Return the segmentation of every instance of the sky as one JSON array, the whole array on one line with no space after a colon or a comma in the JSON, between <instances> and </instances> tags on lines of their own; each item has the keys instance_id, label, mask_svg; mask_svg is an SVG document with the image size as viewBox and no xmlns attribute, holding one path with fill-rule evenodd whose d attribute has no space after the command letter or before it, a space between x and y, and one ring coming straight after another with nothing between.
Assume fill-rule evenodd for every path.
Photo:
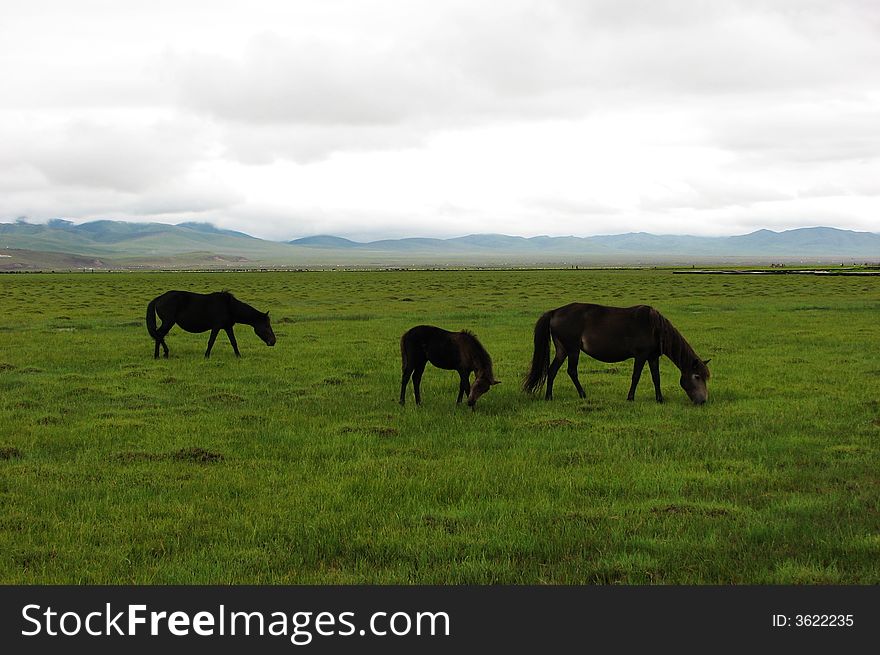
<instances>
[{"instance_id":1,"label":"sky","mask_svg":"<svg viewBox=\"0 0 880 655\"><path fill-rule=\"evenodd\" d=\"M880 3L875 0L412 0L164 1L30 1L0 5L0 222L109 219L171 223L201 221L275 240L328 233L362 240L414 236L448 237L476 233L587 235L643 231L661 234L723 235L821 225L880 232Z\"/></svg>"}]
</instances>

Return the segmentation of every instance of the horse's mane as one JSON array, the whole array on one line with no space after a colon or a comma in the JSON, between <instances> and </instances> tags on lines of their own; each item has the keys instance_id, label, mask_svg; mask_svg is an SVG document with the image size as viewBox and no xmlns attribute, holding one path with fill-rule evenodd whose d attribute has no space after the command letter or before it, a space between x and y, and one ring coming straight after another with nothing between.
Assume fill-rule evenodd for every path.
<instances>
[{"instance_id":1,"label":"horse's mane","mask_svg":"<svg viewBox=\"0 0 880 655\"><path fill-rule=\"evenodd\" d=\"M461 341L473 359L474 363L478 365L480 369L486 370L491 373L492 369L492 364L491 357L477 338L470 330L462 330L461 332L466 338Z\"/></svg>"},{"instance_id":2,"label":"horse's mane","mask_svg":"<svg viewBox=\"0 0 880 655\"><path fill-rule=\"evenodd\" d=\"M249 308L250 306L237 299L227 288L218 293L220 293L230 305L240 308Z\"/></svg>"},{"instance_id":3,"label":"horse's mane","mask_svg":"<svg viewBox=\"0 0 880 655\"><path fill-rule=\"evenodd\" d=\"M652 310L651 315L652 325L659 338L661 354L664 354L675 363L678 368L683 371L691 369L692 362L696 361L698 370L703 377L707 379L711 376L708 368L683 336L672 323L657 310Z\"/></svg>"},{"instance_id":4,"label":"horse's mane","mask_svg":"<svg viewBox=\"0 0 880 655\"><path fill-rule=\"evenodd\" d=\"M238 299L228 290L225 289L220 292L235 309L240 317L243 319L251 319L255 317L259 317L264 314L252 306Z\"/></svg>"}]
</instances>

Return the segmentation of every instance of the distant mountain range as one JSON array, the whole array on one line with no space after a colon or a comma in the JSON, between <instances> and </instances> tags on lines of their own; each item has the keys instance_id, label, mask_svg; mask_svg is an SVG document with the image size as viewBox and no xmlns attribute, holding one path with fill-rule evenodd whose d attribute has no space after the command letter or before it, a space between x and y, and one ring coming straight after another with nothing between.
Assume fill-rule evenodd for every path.
<instances>
[{"instance_id":1,"label":"distant mountain range","mask_svg":"<svg viewBox=\"0 0 880 655\"><path fill-rule=\"evenodd\" d=\"M468 266L620 265L801 262L799 263L880 262L880 234L823 227L802 228L779 232L764 230L733 237L705 237L638 233L585 237L520 237L495 234L477 234L447 239L425 238L388 239L362 243L331 235L312 236L285 242L263 240L241 232L220 229L206 223L183 223L176 225L103 220L79 224L57 218L45 224L0 223L0 270L166 268L221 268L355 266L381 267Z\"/></svg>"}]
</instances>

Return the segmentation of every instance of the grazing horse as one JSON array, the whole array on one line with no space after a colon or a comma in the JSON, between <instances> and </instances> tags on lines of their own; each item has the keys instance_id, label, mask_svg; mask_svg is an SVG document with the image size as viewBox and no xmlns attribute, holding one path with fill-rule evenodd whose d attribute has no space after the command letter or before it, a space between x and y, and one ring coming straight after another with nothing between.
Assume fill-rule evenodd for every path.
<instances>
[{"instance_id":1,"label":"grazing horse","mask_svg":"<svg viewBox=\"0 0 880 655\"><path fill-rule=\"evenodd\" d=\"M425 367L428 362L441 369L455 370L459 373L460 381L457 403L460 403L464 395L468 394L467 404L473 409L479 397L486 393L492 386L501 383L494 378L490 355L470 331L451 332L430 325L421 325L412 328L403 334L400 340L400 348L402 360L402 378L399 404L404 405L407 384L412 376L416 404L421 404L420 383ZM473 385L469 383L470 372L476 373Z\"/></svg>"},{"instance_id":2,"label":"grazing horse","mask_svg":"<svg viewBox=\"0 0 880 655\"><path fill-rule=\"evenodd\" d=\"M251 306L240 301L227 291L204 294L185 291L169 291L152 300L147 306L146 321L149 334L155 341L154 358L158 358L160 344L164 350L164 357L168 359L169 351L164 338L176 323L186 331L195 333L211 331L205 355L205 359L209 357L216 338L221 329L225 331L237 358L241 357L233 331L234 324L239 323L251 325L258 336L269 346L274 346L276 338L270 324L269 314L260 312ZM156 314L162 319L162 326L156 327Z\"/></svg>"},{"instance_id":3,"label":"grazing horse","mask_svg":"<svg viewBox=\"0 0 880 655\"><path fill-rule=\"evenodd\" d=\"M642 305L626 308L611 307L592 304L573 303L544 313L536 323L534 331L534 350L531 367L524 381L523 389L531 394L546 381L546 399L551 400L554 379L564 360L568 357L568 373L581 398L587 397L578 379L577 368L580 350L600 361L612 363L634 358L632 380L627 400L632 401L645 363L649 364L657 402L663 402L660 386L659 361L660 355L665 355L681 370L680 385L694 404L701 405L708 399L707 381L710 374L705 361L701 360L678 330L653 307ZM549 343L552 339L556 349L555 357L551 363Z\"/></svg>"}]
</instances>

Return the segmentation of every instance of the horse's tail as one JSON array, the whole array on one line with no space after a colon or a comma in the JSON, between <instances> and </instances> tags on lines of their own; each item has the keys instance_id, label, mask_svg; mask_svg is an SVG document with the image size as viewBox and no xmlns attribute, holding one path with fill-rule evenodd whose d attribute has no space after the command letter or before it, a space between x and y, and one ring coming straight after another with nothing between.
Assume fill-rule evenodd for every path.
<instances>
[{"instance_id":1,"label":"horse's tail","mask_svg":"<svg viewBox=\"0 0 880 655\"><path fill-rule=\"evenodd\" d=\"M156 314L155 307L159 298L155 298L148 304L146 312L146 323L149 334L154 340L159 338L156 321Z\"/></svg>"},{"instance_id":2,"label":"horse's tail","mask_svg":"<svg viewBox=\"0 0 880 655\"><path fill-rule=\"evenodd\" d=\"M543 314L535 324L534 333L534 350L530 369L525 378L523 385L524 391L531 393L541 387L546 381L550 360L550 323L553 313L553 309Z\"/></svg>"}]
</instances>

